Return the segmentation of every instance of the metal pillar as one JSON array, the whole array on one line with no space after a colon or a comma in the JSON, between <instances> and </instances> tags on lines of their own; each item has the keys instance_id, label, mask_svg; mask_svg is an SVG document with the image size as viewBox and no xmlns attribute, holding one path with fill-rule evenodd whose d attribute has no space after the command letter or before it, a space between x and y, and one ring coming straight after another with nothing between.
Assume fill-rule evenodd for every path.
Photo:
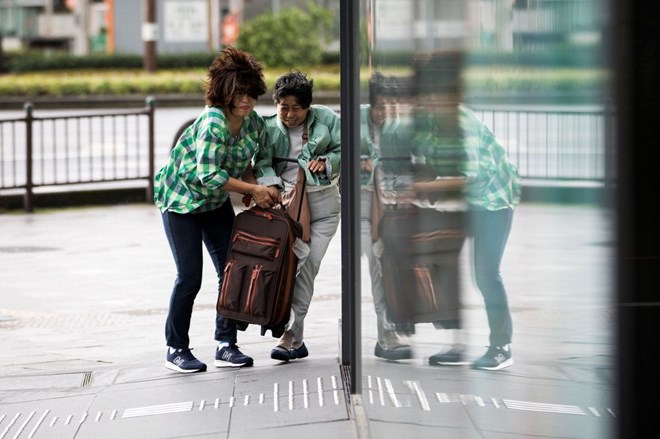
<instances>
[{"instance_id":1,"label":"metal pillar","mask_svg":"<svg viewBox=\"0 0 660 439\"><path fill-rule=\"evenodd\" d=\"M26 178L24 200L24 208L28 213L32 213L34 209L33 204L34 197L33 190L33 107L32 103L28 102L24 105L26 129Z\"/></svg>"},{"instance_id":2,"label":"metal pillar","mask_svg":"<svg viewBox=\"0 0 660 439\"><path fill-rule=\"evenodd\" d=\"M148 175L148 184L146 194L147 203L152 203L154 195L155 162L155 111L156 101L153 96L148 96L145 101L148 118L148 164L149 168Z\"/></svg>"},{"instance_id":3,"label":"metal pillar","mask_svg":"<svg viewBox=\"0 0 660 439\"><path fill-rule=\"evenodd\" d=\"M360 275L360 244L359 147L359 101L359 33L360 1L341 0L340 7L341 38L340 45L341 83L341 136L342 140L341 165L341 197L342 201L341 218L342 268L342 344L341 361L343 366L350 366L351 394L361 393L361 376Z\"/></svg>"}]
</instances>

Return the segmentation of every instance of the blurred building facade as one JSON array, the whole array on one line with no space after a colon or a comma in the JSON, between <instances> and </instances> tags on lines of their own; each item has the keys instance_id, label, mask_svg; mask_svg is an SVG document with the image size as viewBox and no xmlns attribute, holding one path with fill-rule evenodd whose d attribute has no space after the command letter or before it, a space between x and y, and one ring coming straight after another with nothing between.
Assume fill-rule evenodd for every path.
<instances>
[{"instance_id":1,"label":"blurred building facade","mask_svg":"<svg viewBox=\"0 0 660 439\"><path fill-rule=\"evenodd\" d=\"M267 12L276 12L293 6L304 7L307 1L302 0L56 0L0 0L0 33L6 50L48 49L65 51L81 55L97 52L139 54L143 53L143 37L146 30L144 25L146 2L153 1L156 12L158 51L164 53L178 53L216 50L224 45L235 43L240 23ZM339 0L315 0L318 5L339 10Z\"/></svg>"},{"instance_id":2,"label":"blurred building facade","mask_svg":"<svg viewBox=\"0 0 660 439\"><path fill-rule=\"evenodd\" d=\"M88 53L91 49L91 41L95 41L107 32L107 20L108 2L101 0L91 0L77 4L70 0L0 0L0 33L5 50L28 50L32 49L59 50Z\"/></svg>"},{"instance_id":3,"label":"blurred building facade","mask_svg":"<svg viewBox=\"0 0 660 439\"><path fill-rule=\"evenodd\" d=\"M293 6L304 7L310 0L8 0L0 0L0 30L5 50L42 48L62 50L81 55L97 52L132 54L143 54L145 4L152 1L156 10L156 40L159 53L176 53L214 51L227 44L235 43L242 23L264 13L277 12ZM469 41L469 47L505 51L523 50L558 44L600 44L607 32L607 8L601 7L602 0L470 0L466 3L462 0L384 0L373 3L378 19L370 31L377 33L382 50L419 50L457 41ZM339 12L339 0L314 0L317 5Z\"/></svg>"},{"instance_id":4,"label":"blurred building facade","mask_svg":"<svg viewBox=\"0 0 660 439\"><path fill-rule=\"evenodd\" d=\"M609 18L601 0L470 0L466 2L459 0L426 0L415 2L403 0L370 1L376 11L374 16L378 17L373 30L383 50L422 50L446 45L455 46L458 41L468 41L469 47L505 51L533 49L546 45L569 44L601 44L607 31Z\"/></svg>"}]
</instances>

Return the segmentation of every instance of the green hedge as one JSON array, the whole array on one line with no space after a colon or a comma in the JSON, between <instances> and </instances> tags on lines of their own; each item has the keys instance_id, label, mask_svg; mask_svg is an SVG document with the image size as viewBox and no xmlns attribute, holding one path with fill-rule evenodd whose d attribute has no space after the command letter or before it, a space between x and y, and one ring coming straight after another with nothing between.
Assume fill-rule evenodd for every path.
<instances>
[{"instance_id":1,"label":"green hedge","mask_svg":"<svg viewBox=\"0 0 660 439\"><path fill-rule=\"evenodd\" d=\"M533 94L557 94L561 95L572 94L582 95L587 94L598 96L605 93L609 84L609 76L606 70L600 69L563 68L559 69L505 68L475 66L465 72L463 79L468 91L473 94L489 94L494 95L506 93L519 95L528 93Z\"/></svg>"},{"instance_id":2,"label":"green hedge","mask_svg":"<svg viewBox=\"0 0 660 439\"><path fill-rule=\"evenodd\" d=\"M496 52L490 51L471 51L466 54L466 64L473 66L518 66L557 68L563 67L590 68L601 68L606 66L606 57L602 50L594 47L562 46L553 46L537 51ZM119 69L142 69L144 59L138 55L117 54L113 55L101 54L86 56L78 56L61 53L48 54L36 52L5 53L2 73L18 73L60 70L96 70ZM164 70L179 69L207 69L216 54L212 52L200 52L196 53L170 54L158 54L157 59L157 67ZM374 66L397 67L410 66L414 53L410 51L400 50L374 53L372 58ZM318 65L334 65L339 63L340 55L336 50L321 53Z\"/></svg>"},{"instance_id":3,"label":"green hedge","mask_svg":"<svg viewBox=\"0 0 660 439\"><path fill-rule=\"evenodd\" d=\"M26 52L22 53L6 53L4 61L4 73L17 73L60 70L95 70L118 69L137 69L143 67L143 58L138 55L114 54L116 55L98 54L87 56L78 56L61 53L48 55L41 52ZM157 56L157 67L163 69L202 68L208 68L216 53L204 52L202 53L170 54L161 54Z\"/></svg>"},{"instance_id":4,"label":"green hedge","mask_svg":"<svg viewBox=\"0 0 660 439\"><path fill-rule=\"evenodd\" d=\"M123 69L121 70L78 70L74 76L68 71L37 72L0 75L0 96L71 96L94 95L149 94L188 94L203 93L206 76L206 69L157 70L154 74L135 69ZM339 90L339 66L329 66L323 69L316 68L302 69L314 79L315 91ZM279 75L283 74L286 70L269 70L265 72L266 83L270 90Z\"/></svg>"},{"instance_id":5,"label":"green hedge","mask_svg":"<svg viewBox=\"0 0 660 439\"><path fill-rule=\"evenodd\" d=\"M92 70L80 71L73 75L66 71L11 74L0 75L0 96L54 96L138 94L203 93L207 69L159 70L153 74L136 69L119 70L97 71ZM467 92L471 94L536 93L547 94L586 93L596 96L602 94L606 89L609 79L607 71L603 69L583 69L567 68L561 69L511 68L475 66L465 70L463 77ZM335 65L300 68L314 80L315 91L340 91L340 80L339 65ZM267 86L271 89L277 77L287 71L286 69L266 69L265 74ZM402 70L388 70L383 73L405 77L409 75L410 71ZM370 74L366 69L360 74L362 86L366 88L366 81Z\"/></svg>"},{"instance_id":6,"label":"green hedge","mask_svg":"<svg viewBox=\"0 0 660 439\"><path fill-rule=\"evenodd\" d=\"M138 55L115 55L99 54L87 56L77 56L66 54L53 54L49 56L39 52L31 52L27 53L6 53L1 73L19 73L62 70L96 70L119 69L141 69L143 65L143 58ZM162 54L157 56L157 67L164 70L177 69L207 69L217 53L202 53L170 54ZM323 52L319 64L325 66L339 64L340 57L339 52Z\"/></svg>"},{"instance_id":7,"label":"green hedge","mask_svg":"<svg viewBox=\"0 0 660 439\"><path fill-rule=\"evenodd\" d=\"M553 45L537 50L519 50L511 52L473 51L467 53L467 62L471 65L500 65L559 68L582 68L605 67L607 62L606 53L602 47L596 46Z\"/></svg>"},{"instance_id":8,"label":"green hedge","mask_svg":"<svg viewBox=\"0 0 660 439\"><path fill-rule=\"evenodd\" d=\"M557 45L551 45L538 50L497 51L481 50L466 51L465 63L471 66L505 65L514 67L521 67L574 68L572 67L588 68L603 67L607 64L604 49L593 46ZM373 64L383 66L409 66L416 54L408 50L395 50L391 51L375 51L372 56Z\"/></svg>"}]
</instances>

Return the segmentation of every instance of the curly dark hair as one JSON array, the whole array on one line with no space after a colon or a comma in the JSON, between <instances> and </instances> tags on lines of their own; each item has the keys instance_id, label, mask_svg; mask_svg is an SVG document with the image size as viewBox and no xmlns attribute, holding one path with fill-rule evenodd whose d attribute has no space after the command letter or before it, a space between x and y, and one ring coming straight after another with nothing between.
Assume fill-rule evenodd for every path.
<instances>
[{"instance_id":1,"label":"curly dark hair","mask_svg":"<svg viewBox=\"0 0 660 439\"><path fill-rule=\"evenodd\" d=\"M221 107L230 106L233 99L236 95L247 94L256 99L267 91L263 71L263 66L254 56L247 52L231 47L227 47L215 58L209 68L206 86L205 100L208 105Z\"/></svg>"},{"instance_id":2,"label":"curly dark hair","mask_svg":"<svg viewBox=\"0 0 660 439\"><path fill-rule=\"evenodd\" d=\"M276 105L284 96L293 96L297 98L299 104L304 108L309 108L312 102L313 96L313 80L309 79L304 73L297 71L292 71L281 76L276 80L272 97Z\"/></svg>"}]
</instances>

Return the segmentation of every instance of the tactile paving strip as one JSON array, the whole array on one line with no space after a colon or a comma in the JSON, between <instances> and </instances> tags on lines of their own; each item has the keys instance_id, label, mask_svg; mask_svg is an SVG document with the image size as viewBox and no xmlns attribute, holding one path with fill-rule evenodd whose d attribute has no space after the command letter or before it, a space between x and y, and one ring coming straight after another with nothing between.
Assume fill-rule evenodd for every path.
<instances>
[{"instance_id":1,"label":"tactile paving strip","mask_svg":"<svg viewBox=\"0 0 660 439\"><path fill-rule=\"evenodd\" d=\"M442 392L435 389L424 389L420 381L404 380L398 383L391 379L368 375L364 379L363 401L365 405L388 407L399 409L412 409L426 411L441 409L443 405L452 404L470 405L476 407L514 410L601 417L616 417L613 409L606 407L581 406L568 404L547 403L488 397L466 394Z\"/></svg>"},{"instance_id":2,"label":"tactile paving strip","mask_svg":"<svg viewBox=\"0 0 660 439\"><path fill-rule=\"evenodd\" d=\"M70 434L72 438L82 425L89 422L109 424L127 419L156 416L177 413L191 413L195 411L252 409L255 405L270 412L275 416L297 410L319 409L346 406L341 377L332 375L327 377L272 383L272 392L265 393L222 396L194 401L184 401L162 404L114 409L107 411L69 413L56 406L43 409L8 412L6 408L0 409L0 439L10 438L49 438L55 436L61 437Z\"/></svg>"}]
</instances>

